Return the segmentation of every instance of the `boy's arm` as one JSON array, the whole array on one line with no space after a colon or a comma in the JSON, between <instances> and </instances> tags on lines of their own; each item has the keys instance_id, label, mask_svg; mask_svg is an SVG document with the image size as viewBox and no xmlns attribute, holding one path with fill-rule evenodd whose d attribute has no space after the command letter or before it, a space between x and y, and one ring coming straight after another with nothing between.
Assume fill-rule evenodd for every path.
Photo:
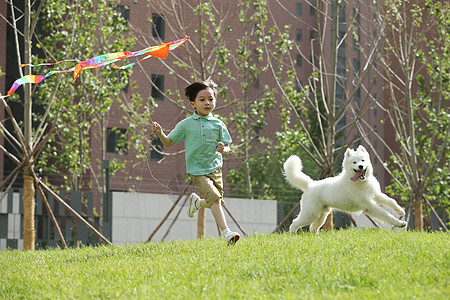
<instances>
[{"instance_id":1,"label":"boy's arm","mask_svg":"<svg viewBox=\"0 0 450 300\"><path fill-rule=\"evenodd\" d=\"M163 131L161 126L157 122L153 122L152 125L152 131L159 136L160 139L164 146L169 147L175 144L171 139L167 137L167 136Z\"/></svg>"},{"instance_id":2,"label":"boy's arm","mask_svg":"<svg viewBox=\"0 0 450 300\"><path fill-rule=\"evenodd\" d=\"M228 146L230 145L226 145L221 142L219 142L218 145L217 149L219 153L225 154L229 153L231 150L232 149Z\"/></svg>"}]
</instances>

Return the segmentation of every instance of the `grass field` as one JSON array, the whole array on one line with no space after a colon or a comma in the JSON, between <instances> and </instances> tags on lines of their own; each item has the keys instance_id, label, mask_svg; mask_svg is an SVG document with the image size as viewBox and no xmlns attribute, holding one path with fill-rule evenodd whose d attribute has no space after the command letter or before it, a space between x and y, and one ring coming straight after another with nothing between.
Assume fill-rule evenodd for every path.
<instances>
[{"instance_id":1,"label":"grass field","mask_svg":"<svg viewBox=\"0 0 450 300\"><path fill-rule=\"evenodd\" d=\"M450 235L443 233L425 233L388 230L356 230L325 231L315 236L305 232L298 235L287 234L255 235L243 238L234 246L228 246L222 239L214 238L190 241L182 241L121 246L88 247L66 250L46 250L30 252L12 250L0 251L0 299L88 299L92 298L135 299L353 299L449 299L450 273L449 269Z\"/></svg>"}]
</instances>

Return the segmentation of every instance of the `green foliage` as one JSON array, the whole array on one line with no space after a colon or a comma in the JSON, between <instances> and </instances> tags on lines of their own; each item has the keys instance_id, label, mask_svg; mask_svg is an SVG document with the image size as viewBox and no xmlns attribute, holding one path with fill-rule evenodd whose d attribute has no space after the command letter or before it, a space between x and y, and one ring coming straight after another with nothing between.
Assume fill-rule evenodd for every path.
<instances>
[{"instance_id":1,"label":"green foliage","mask_svg":"<svg viewBox=\"0 0 450 300\"><path fill-rule=\"evenodd\" d=\"M412 22L418 28L435 28L434 33L430 34L426 31L418 33L422 46L414 49L416 62L422 65L427 73L417 75L413 84L417 86L417 91L411 99L411 105L413 112L413 130L415 135L414 146L418 160L417 164L418 168L417 173L414 169L411 174L406 174L399 170L394 170L394 175L398 182L393 182L387 189L390 193L401 195L403 201L408 202L412 199L421 199L422 195L429 200L441 216L444 211L450 216L450 194L449 190L450 174L449 163L450 159L449 144L450 116L448 109L448 105L450 97L450 53L449 49L450 33L449 25L450 21L450 4L431 1L426 1L426 6L413 5L412 14ZM410 137L401 137L396 138L406 149L410 148L408 144ZM411 186L410 176L419 176L417 181L419 186ZM394 156L391 167L403 163ZM412 189L404 189L408 185Z\"/></svg>"},{"instance_id":2,"label":"green foliage","mask_svg":"<svg viewBox=\"0 0 450 300\"><path fill-rule=\"evenodd\" d=\"M29 251L0 251L0 298L14 299L67 298L87 299L94 298L131 299L344 299L445 299L448 295L450 241L445 233L423 233L388 230L340 230L313 235L308 233L297 235L289 234L255 235L244 237L234 246L227 246L222 239L212 238L196 240L117 246L63 250Z\"/></svg>"},{"instance_id":3,"label":"green foliage","mask_svg":"<svg viewBox=\"0 0 450 300\"><path fill-rule=\"evenodd\" d=\"M263 145L268 146L264 149L257 149L248 160L251 180L251 184L253 188L253 197L256 199L262 199L292 202L296 202L300 200L301 192L287 183L283 174L283 164L290 155L299 155L302 159L305 171L309 175L316 179L318 175L318 168L302 150L298 143L299 135L293 130L283 134L277 133L277 141L272 141L268 139L262 139ZM243 165L228 171L228 179L231 189L229 197L242 197L249 194L243 173L245 172Z\"/></svg>"},{"instance_id":4,"label":"green foliage","mask_svg":"<svg viewBox=\"0 0 450 300\"><path fill-rule=\"evenodd\" d=\"M251 183L253 190L253 196L258 199L275 199L279 201L288 201L290 202L299 201L300 192L296 189L292 187L286 182L282 172L284 163L289 156L294 154L300 156L304 166L305 172L313 178L317 178L319 173L319 167L313 163L311 159L300 146L300 142L308 144L305 133L299 123L291 124L291 116L296 113L304 117L306 110L304 106L305 99L308 95L307 88L299 91L295 88L295 73L288 71L288 79L286 80L284 88L286 97L290 98L290 103L286 101L281 102L278 106L281 122L281 130L276 132L274 140L262 137L258 139L262 146L256 150L248 160L250 173ZM249 192L245 183L243 175L245 171L244 167L240 165L237 169L229 171L229 179L232 190L231 195L237 197L240 195L245 195Z\"/></svg>"},{"instance_id":5,"label":"green foliage","mask_svg":"<svg viewBox=\"0 0 450 300\"><path fill-rule=\"evenodd\" d=\"M269 29L267 15L268 5L267 1L241 1L240 21L246 29L239 41L239 46L236 51L239 65L244 67L241 71L241 84L244 101L236 103L237 111L230 116L230 122L236 126L240 147L233 152L243 160L243 164L236 169L229 172L229 179L232 190L231 195L238 197L254 197L260 199L274 199L288 201L299 201L298 192L287 185L282 174L282 164L289 155L298 154L299 142L304 135L301 128L294 125L294 128L289 127L293 109L302 114L306 95L304 90L299 92L295 71L286 67L285 61L293 47L293 42L289 36L289 27L284 28L284 31L280 31L274 26ZM279 87L266 85L263 94L255 100L251 100L251 86L261 75L270 71L268 59L269 55L275 67L274 80L281 83L282 92L281 96L292 102L288 105L288 101L276 101ZM282 121L282 131L277 133L274 141L259 135L265 128L269 111L276 107ZM268 44L273 54L266 53L266 44ZM252 4L257 8L252 10ZM291 134L293 129L296 134Z\"/></svg>"},{"instance_id":6,"label":"green foliage","mask_svg":"<svg viewBox=\"0 0 450 300\"><path fill-rule=\"evenodd\" d=\"M233 28L223 22L223 16L218 15L211 2L200 1L193 11L198 20L198 25L195 30L196 35L192 39L196 44L197 54L191 59L185 59L186 63L179 62L175 64L178 68L191 70L190 80L203 80L211 78L218 84L219 90L218 100L225 102L230 109L229 115L220 113L220 117L229 126L233 139L233 156L242 163L239 167L240 172L232 171L233 175L229 177L232 185L244 185L243 189L239 186L232 195L243 197L254 197L252 185L257 183L252 178L254 171L250 169L250 164L254 164L252 157L261 153L260 149L265 146L259 142L260 133L267 127L267 114L275 105L275 90L267 86L259 88L259 79L263 73L268 71L264 53L263 37L266 31L267 23L267 1L241 0L237 4L239 24L238 28ZM234 30L241 33L237 39L238 47L233 49L227 46L225 37ZM229 85L240 85L240 91L229 91ZM276 30L273 29L264 38L269 39L276 36ZM200 65L188 66L188 61L198 60ZM184 110L184 101L180 100L177 105ZM263 183L263 178L255 180ZM270 175L265 180L269 181ZM261 157L267 157L264 153Z\"/></svg>"},{"instance_id":7,"label":"green foliage","mask_svg":"<svg viewBox=\"0 0 450 300\"><path fill-rule=\"evenodd\" d=\"M47 121L58 128L57 133L41 154L37 163L38 168L43 175L64 174L66 184L65 188L80 189L84 184L91 185L90 181L86 182L82 179L87 173L95 169L100 162L91 161L91 142L99 138L103 142L106 138L104 125L107 121L109 111L114 102L118 100L121 90L126 88L131 70L116 70L108 66L100 69L83 70L76 82L72 83L72 73L61 73L40 84L34 97L36 103L49 110ZM57 0L47 2L40 18L41 30L39 36L40 43L35 45L42 50L39 55L33 58L34 63L72 59L84 60L93 56L130 49L134 44L133 40L127 38L127 30L126 23L113 8L114 2L108 3L100 2L95 5L92 0L78 2ZM75 62L68 62L54 68L68 69L73 66ZM36 69L32 72L37 73L45 72L44 68ZM112 166L121 167L117 162L113 162ZM40 119L43 115L35 115L36 120Z\"/></svg>"}]
</instances>

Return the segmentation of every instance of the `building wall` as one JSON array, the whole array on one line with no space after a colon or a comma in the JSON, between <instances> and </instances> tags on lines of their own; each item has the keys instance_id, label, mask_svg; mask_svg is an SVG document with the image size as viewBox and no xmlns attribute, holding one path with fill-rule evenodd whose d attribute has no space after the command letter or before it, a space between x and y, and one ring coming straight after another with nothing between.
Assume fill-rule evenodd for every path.
<instances>
[{"instance_id":1,"label":"building wall","mask_svg":"<svg viewBox=\"0 0 450 300\"><path fill-rule=\"evenodd\" d=\"M144 243L155 230L160 226L152 238L151 242L169 241L180 240L192 240L197 238L197 215L192 219L187 216L187 205L182 203L184 199L175 205L178 195L112 192L112 233L111 242L115 245L121 245L137 243ZM256 200L225 198L226 206L230 213L247 235L272 233L278 224L278 208L277 201L265 200ZM0 204L0 250L11 249L23 250L22 227L21 223L23 211L21 207L22 195L14 191L11 196L4 199ZM210 210L206 210L206 238L218 238L219 236L216 224ZM374 228L372 223L363 213L352 213L353 218L359 228ZM227 212L224 212L230 229L242 233L239 228ZM392 226L375 221L382 228L391 228ZM78 230L88 230L82 224L78 223ZM435 229L439 228L437 221L432 219ZM56 233L52 241L59 242ZM395 215L391 209L387 209L391 214ZM166 221L162 223L166 215L168 215ZM66 242L71 239L66 235ZM173 207L172 213L168 214ZM4 195L0 192L0 197ZM43 210L42 205L39 210Z\"/></svg>"},{"instance_id":2,"label":"building wall","mask_svg":"<svg viewBox=\"0 0 450 300\"><path fill-rule=\"evenodd\" d=\"M163 220L176 201L179 195L112 192L112 235L111 242L116 245L145 242L151 234ZM248 235L256 233L270 233L277 227L277 201L238 199L225 198L226 206L233 217ZM20 207L21 200L21 194L15 192L10 197L6 197L0 204L0 251L9 248L23 250L23 242L21 221L23 212ZM197 215L192 219L188 217L186 211L187 207L183 199L173 209L167 219L151 240L157 242L162 240L175 218L176 220L170 232L164 241L177 240L191 240L197 238ZM206 237L218 237L218 232L216 224L210 210L206 212ZM230 229L242 233L231 217L225 212ZM77 227L85 229L84 225L79 223ZM66 236L66 241L71 239ZM1 198L4 193L0 193Z\"/></svg>"},{"instance_id":3,"label":"building wall","mask_svg":"<svg viewBox=\"0 0 450 300\"><path fill-rule=\"evenodd\" d=\"M0 204L0 250L4 250L8 248L17 249L23 250L22 223L22 219L20 209L20 204L21 198L19 193L14 193L11 198L5 198ZM5 195L0 191L0 200Z\"/></svg>"},{"instance_id":4,"label":"building wall","mask_svg":"<svg viewBox=\"0 0 450 300\"><path fill-rule=\"evenodd\" d=\"M294 61L299 53L303 58L302 65L296 68L299 79L304 86L309 84L309 77L313 71L313 67L309 61L312 57L320 54L317 29L322 28L325 23L328 29L323 51L325 62L329 62L331 50L331 25L323 15L319 20L320 27L315 15L311 15L309 2L301 0L296 1L270 2L271 14L268 23L270 27L275 23L281 28L289 26L290 37L294 39L296 44L291 56ZM164 193L168 190L166 186L171 186L171 183L185 174L184 154L166 156L161 162L139 163L123 172L117 174L111 178L112 189L126 191L131 187L136 188L138 192ZM158 13L164 15L166 19L166 36L164 41L169 41L177 39L183 36L175 36L167 29L169 25L177 23L174 16L164 9L164 1L152 1L148 7L146 1L121 1L121 4L126 5L130 8L130 22L134 28L133 32L136 34L137 49L147 46L150 24L148 20L152 13ZM151 59L142 64L142 68L135 68L132 79L137 85L136 90L145 96L150 94L150 83L143 70L151 74L155 72L164 76L167 89L182 89L188 84L174 74L169 74L166 68L162 66L160 61ZM183 112L167 98L162 101L157 101L158 105L152 117L153 121L158 121L168 133L174 127L176 123L186 116ZM234 30L226 36L227 46L231 49L236 49L238 40L242 37L242 25L238 22L235 9L229 9L236 7L238 1L230 1L218 0L213 2L216 8L222 10L224 15L229 15L226 20ZM194 42L196 37L195 29L197 25L188 21L196 18L184 3L189 2L196 6L196 1L182 1L178 10L183 12L182 19L186 22L185 35L191 35ZM276 131L280 129L279 110L276 106L267 116L266 121L270 125L259 133L263 136L273 138ZM185 59L185 52L192 51L192 46L188 43L169 55L165 62L170 66L175 59ZM228 169L236 167L239 163L239 158L229 155L225 156L224 177L226 179ZM127 126L118 124L121 112L117 106L111 113L109 120L108 127L117 126ZM132 161L134 153L130 151L126 157L119 157L113 154L106 154L107 158L112 159L116 157L122 161ZM262 87L265 84L273 85L273 79L269 73L260 77ZM371 125L376 124L382 114L374 116L369 113L366 118ZM381 164L374 161L375 172L380 178L384 175ZM183 145L177 145L169 149L164 149L172 154L183 151ZM241 89L239 84L234 83L229 86L238 97ZM258 98L262 91L255 89L250 92L250 99ZM220 109L221 103L219 98L217 113L225 115L234 111ZM302 30L302 37L300 41L295 40L297 29ZM360 54L350 52L347 64ZM302 12L300 17L296 12L298 3L302 5ZM368 24L362 22L361 26L366 28L361 32L370 32ZM350 136L358 136L357 130L346 132ZM227 181L225 180L225 196L229 189ZM180 75L185 77L189 73L180 70ZM361 43L367 42L369 38L363 36ZM352 119L353 115L349 111L347 119ZM148 138L152 136L149 125ZM369 11L361 11L361 14L369 14ZM361 98L367 98L363 90ZM352 8L347 7L348 15ZM232 132L233 125L229 124ZM187 100L183 103L188 106Z\"/></svg>"},{"instance_id":5,"label":"building wall","mask_svg":"<svg viewBox=\"0 0 450 300\"><path fill-rule=\"evenodd\" d=\"M135 152L131 149L123 158L116 154L106 154L106 159L127 162L127 168L111 177L111 189L118 191L127 191L134 188L137 192L154 193L181 192L181 187L178 183L186 173L185 168L184 145L183 141L179 144L163 150L171 154L166 156L160 161L142 161L135 159ZM182 18L187 24L184 32L177 34L171 33L168 27L176 23L173 16L169 15L160 5L163 1L152 1L150 5L145 1L121 1L121 5L127 5L130 9L130 23L134 28L130 34L134 36L136 43L135 50L158 44L160 41L151 38L151 25L148 20L155 13L163 14L166 19L166 25L164 42L169 42L190 35L195 41L195 26L191 21L194 17L192 9L188 9L185 4L181 2L179 11L183 12ZM165 65L172 66L173 62L182 59L186 59L186 52L193 50L189 42L167 56L164 61L157 59L149 59L133 69L132 81L136 84L135 88L130 90L126 98L134 92L139 92L144 98L150 95L151 86L148 76L154 74L163 75L165 80L165 89L173 90L178 89L182 92L189 83L183 78L189 78L190 70L177 70L174 74L170 74ZM189 109L185 114L173 101L180 100L172 95L161 101L156 100L157 106L151 120L159 122L167 134L180 121L192 113L188 100L181 94L185 106ZM127 128L127 124L123 122L123 112L117 102L108 116L107 127ZM231 25L236 24L235 9L237 1L222 1L214 1L218 6L228 17ZM234 27L233 31L227 35L227 45L232 49L237 47L237 39L243 35L238 28ZM227 177L228 169L239 163L238 159L233 154L224 156L223 176ZM215 111L218 114L225 115L230 113L230 109L225 109L223 99L218 99L218 105ZM99 158L102 141L96 141L92 158ZM149 142L154 136L151 132L151 127L149 123L145 137ZM237 83L228 87L239 94L240 88ZM225 179L225 195L227 195L230 187ZM278 118L278 113L274 113L271 122ZM233 134L233 139L237 143L236 138ZM198 66L200 62L194 62Z\"/></svg>"},{"instance_id":6,"label":"building wall","mask_svg":"<svg viewBox=\"0 0 450 300\"><path fill-rule=\"evenodd\" d=\"M185 163L182 143L165 150L171 153L159 161L144 161L137 159L134 150L130 149L127 155L122 157L116 154L105 153L106 138L98 139L101 128L97 128L92 134L92 150L91 157L93 162L98 162L99 168L95 170L98 175L101 171L100 167L102 159L112 160L116 159L127 164L126 169L111 176L110 180L111 190L122 191L135 190L139 192L154 193L180 193L184 186L182 178L185 174ZM317 43L311 41L310 32L315 30L318 26L316 17L310 14L309 2L302 0L280 1L269 1L274 18L269 24L276 22L278 26L290 25L289 34L294 40L297 29L302 29L302 41L296 41L296 47L293 51L292 58L296 60L296 54L300 53L303 58L302 66L297 68L298 77L304 84L308 84L308 79L313 69L308 61L313 53L317 55L320 50ZM178 89L182 91L188 83L181 77L188 78L190 74L188 70L177 70L173 75L167 70L166 65L172 66L173 62L185 57L186 51L192 51L193 47L189 42L170 54L168 58L163 61L158 59L149 59L134 67L132 80L137 85L122 96L125 100L135 92L139 92L145 99L150 93L150 83L147 75L156 74L163 75L165 79L165 89L173 90ZM151 45L155 45L160 42L151 38L151 25L148 20L152 14L160 12L162 5L168 5L165 1L121 0L119 4L128 6L130 10L130 23L133 28L129 33L136 41L135 49L123 49L127 50L137 50ZM172 95L172 99L166 98L162 101L157 101L158 106L152 116L152 121L158 121L168 133L174 127L176 123L184 118L185 114L171 101L179 100ZM216 8L222 11L222 15L228 15L226 21L234 30L227 35L227 46L232 49L237 47L238 40L242 34L236 14L237 0L216 0L211 2L215 4ZM173 41L190 34L194 41L196 24L189 23L194 17L193 11L187 8L186 2L194 4L198 1L180 1L180 6L171 10L183 12L182 18L186 22L185 31L174 34L167 28L176 22L171 14L165 12L166 22L166 35L163 42ZM124 113L119 103L114 103L113 108L105 117L105 128L112 127L127 128L127 124L123 120ZM266 129L261 131L261 135L273 138L276 130L280 129L279 111L276 106L266 117L269 124ZM232 154L224 157L225 197L229 192L229 185L226 178L229 169L234 168L240 163L241 159ZM220 98L216 112L225 115L233 112L231 108L224 108ZM0 22L0 39L6 39L6 22ZM238 97L241 89L238 82L228 86ZM274 80L269 75L261 77L261 86ZM151 140L153 136L149 123L144 139ZM6 47L0 47L0 65L5 63L1 61L5 56ZM300 18L296 16L296 8L298 3L302 4L302 14ZM371 124L375 124L382 117L381 113L370 118ZM262 93L262 89L251 91L250 97L256 98ZM0 2L0 10L6 14L6 2ZM324 54L329 53L330 42L325 42ZM384 173L378 171L380 166L375 166L379 177ZM3 154L0 150L0 167L2 164ZM319 21L324 24L326 17L322 17ZM4 81L3 76L0 80L0 89ZM183 97L185 105L189 108L187 101ZM0 118L4 111L0 110ZM381 146L376 151L382 151ZM237 144L236 137L232 136Z\"/></svg>"},{"instance_id":7,"label":"building wall","mask_svg":"<svg viewBox=\"0 0 450 300\"><path fill-rule=\"evenodd\" d=\"M6 63L6 46L0 46L0 69L5 73ZM0 24L0 45L6 45L6 35L7 23L2 21ZM5 85L5 76L0 76L0 91L2 95L5 95L7 92ZM6 1L0 1L0 14L5 16L7 11L7 5ZM3 160L4 155L3 151L0 151L0 177L3 181ZM2 105L1 104L0 115L0 120L4 120L5 113ZM0 144L4 146L4 138L2 134L0 134Z\"/></svg>"},{"instance_id":8,"label":"building wall","mask_svg":"<svg viewBox=\"0 0 450 300\"><path fill-rule=\"evenodd\" d=\"M145 242L153 232L161 223L166 215L175 204L176 199L166 194L150 194L113 192L112 212L113 216L112 241L114 245ZM270 233L277 227L277 202L268 200L254 200L225 198L226 207L237 222L248 235L256 233ZM192 219L187 216L187 204L183 205L184 198L175 206L167 219L153 237L152 241L161 241L166 234L165 241L176 240L191 240L197 238L197 213ZM206 213L206 237L218 237L218 229L209 208ZM242 233L229 215L225 212L227 222L231 230ZM167 235L167 233L173 222L173 226Z\"/></svg>"}]
</instances>

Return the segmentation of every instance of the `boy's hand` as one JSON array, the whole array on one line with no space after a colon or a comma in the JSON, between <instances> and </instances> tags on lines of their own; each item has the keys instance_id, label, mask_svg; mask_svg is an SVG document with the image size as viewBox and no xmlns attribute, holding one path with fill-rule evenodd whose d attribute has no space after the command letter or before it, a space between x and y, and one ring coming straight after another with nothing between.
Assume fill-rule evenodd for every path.
<instances>
[{"instance_id":1,"label":"boy's hand","mask_svg":"<svg viewBox=\"0 0 450 300\"><path fill-rule=\"evenodd\" d=\"M162 131L162 128L160 124L156 122L153 122L152 125L152 129L153 133L158 134L156 135L160 135Z\"/></svg>"},{"instance_id":2,"label":"boy's hand","mask_svg":"<svg viewBox=\"0 0 450 300\"><path fill-rule=\"evenodd\" d=\"M217 148L218 152L219 152L223 154L228 153L230 150L229 146L225 145L221 142L219 142Z\"/></svg>"},{"instance_id":3,"label":"boy's hand","mask_svg":"<svg viewBox=\"0 0 450 300\"><path fill-rule=\"evenodd\" d=\"M160 124L156 122L152 122L152 129L153 133L157 134L164 146L169 147L175 144L168 136L164 133Z\"/></svg>"}]
</instances>

